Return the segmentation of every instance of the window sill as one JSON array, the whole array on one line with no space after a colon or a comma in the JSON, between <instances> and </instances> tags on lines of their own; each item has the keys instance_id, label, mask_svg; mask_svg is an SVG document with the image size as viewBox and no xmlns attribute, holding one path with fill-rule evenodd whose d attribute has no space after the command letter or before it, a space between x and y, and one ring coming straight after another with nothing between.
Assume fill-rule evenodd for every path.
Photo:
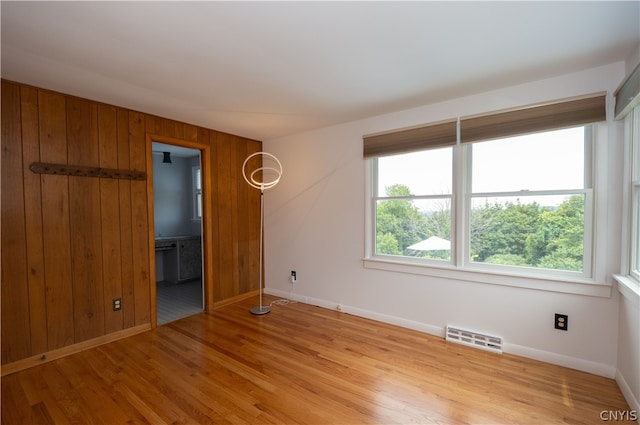
<instances>
[{"instance_id":1,"label":"window sill","mask_svg":"<svg viewBox=\"0 0 640 425\"><path fill-rule=\"evenodd\" d=\"M640 305L640 283L633 278L629 276L617 275L613 275L614 279L618 282L617 289L621 294L635 305Z\"/></svg>"},{"instance_id":2,"label":"window sill","mask_svg":"<svg viewBox=\"0 0 640 425\"><path fill-rule=\"evenodd\" d=\"M418 264L407 261L393 260L372 257L363 259L364 268L396 272L440 278L513 287L581 295L593 296L607 298L611 297L611 284L597 283L589 279L535 276L513 273L471 269L463 269L452 266L443 266Z\"/></svg>"}]
</instances>

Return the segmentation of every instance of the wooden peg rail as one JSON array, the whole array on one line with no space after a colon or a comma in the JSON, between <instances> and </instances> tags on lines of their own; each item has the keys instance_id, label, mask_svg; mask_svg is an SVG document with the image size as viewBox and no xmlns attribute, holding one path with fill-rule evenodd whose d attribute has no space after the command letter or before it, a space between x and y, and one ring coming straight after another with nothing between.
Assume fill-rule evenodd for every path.
<instances>
[{"instance_id":1,"label":"wooden peg rail","mask_svg":"<svg viewBox=\"0 0 640 425\"><path fill-rule=\"evenodd\" d=\"M119 179L138 180L146 180L146 173L140 171L115 169L61 164L34 162L29 167L32 172L40 174L47 174L62 175L84 177L93 177Z\"/></svg>"}]
</instances>

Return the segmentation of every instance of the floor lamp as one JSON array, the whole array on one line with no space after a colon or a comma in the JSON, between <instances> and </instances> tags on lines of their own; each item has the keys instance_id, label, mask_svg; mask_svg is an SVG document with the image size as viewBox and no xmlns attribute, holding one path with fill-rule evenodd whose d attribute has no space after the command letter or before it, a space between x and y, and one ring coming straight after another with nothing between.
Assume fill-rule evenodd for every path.
<instances>
[{"instance_id":1,"label":"floor lamp","mask_svg":"<svg viewBox=\"0 0 640 425\"><path fill-rule=\"evenodd\" d=\"M275 187L279 181L282 175L282 167L280 162L274 155L264 152L257 152L250 155L245 159L242 169L244 179L251 187L260 190L260 232L259 251L260 255L259 264L259 306L254 307L249 311L255 315L262 315L270 312L270 306L262 306L263 280L262 276L263 264L264 200L263 199L264 191ZM246 169L250 160L255 157L261 157L261 162L259 167L257 167L250 172ZM261 180L257 180L258 173ZM264 165L266 161L269 165Z\"/></svg>"}]
</instances>

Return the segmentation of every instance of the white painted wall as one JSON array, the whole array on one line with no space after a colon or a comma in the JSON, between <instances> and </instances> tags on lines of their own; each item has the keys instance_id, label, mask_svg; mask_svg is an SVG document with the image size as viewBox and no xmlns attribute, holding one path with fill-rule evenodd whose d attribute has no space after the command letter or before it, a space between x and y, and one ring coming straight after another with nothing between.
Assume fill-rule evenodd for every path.
<instances>
[{"instance_id":1,"label":"white painted wall","mask_svg":"<svg viewBox=\"0 0 640 425\"><path fill-rule=\"evenodd\" d=\"M437 121L448 118L486 112L605 90L611 95L625 74L625 65L621 62L577 73L366 119L264 142L264 150L276 155L283 164L284 174L280 184L265 194L265 259L267 292L332 308L340 303L345 311L441 335L448 324L502 336L505 342L505 351L572 367L610 377L616 374L620 294L614 289L609 297L595 297L422 276L363 268L362 260L365 252L365 162L362 158L362 135ZM610 125L608 149L601 153L607 169L607 194L597 200L606 216L601 221L606 236L598 249L605 257L603 280L612 284L611 272L619 272L619 248L621 198L620 194L622 141L618 126ZM553 312L569 314L569 331L565 332L553 329ZM288 279L290 270L298 271L298 282L293 286Z\"/></svg>"},{"instance_id":2,"label":"white painted wall","mask_svg":"<svg viewBox=\"0 0 640 425\"><path fill-rule=\"evenodd\" d=\"M620 296L619 321L619 332L617 368L617 372L616 379L632 410L640 411L640 296L637 291L633 291L621 285L620 288L624 296Z\"/></svg>"}]
</instances>

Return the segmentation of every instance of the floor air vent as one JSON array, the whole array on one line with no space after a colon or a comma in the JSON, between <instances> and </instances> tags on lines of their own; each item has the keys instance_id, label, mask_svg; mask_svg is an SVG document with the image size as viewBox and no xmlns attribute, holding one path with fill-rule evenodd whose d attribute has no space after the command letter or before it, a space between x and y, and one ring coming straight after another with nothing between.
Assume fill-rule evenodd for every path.
<instances>
[{"instance_id":1,"label":"floor air vent","mask_svg":"<svg viewBox=\"0 0 640 425\"><path fill-rule=\"evenodd\" d=\"M491 336L475 332L447 326L446 331L446 340L449 341L458 343L498 353L502 353L502 348L503 342L501 337Z\"/></svg>"}]
</instances>

